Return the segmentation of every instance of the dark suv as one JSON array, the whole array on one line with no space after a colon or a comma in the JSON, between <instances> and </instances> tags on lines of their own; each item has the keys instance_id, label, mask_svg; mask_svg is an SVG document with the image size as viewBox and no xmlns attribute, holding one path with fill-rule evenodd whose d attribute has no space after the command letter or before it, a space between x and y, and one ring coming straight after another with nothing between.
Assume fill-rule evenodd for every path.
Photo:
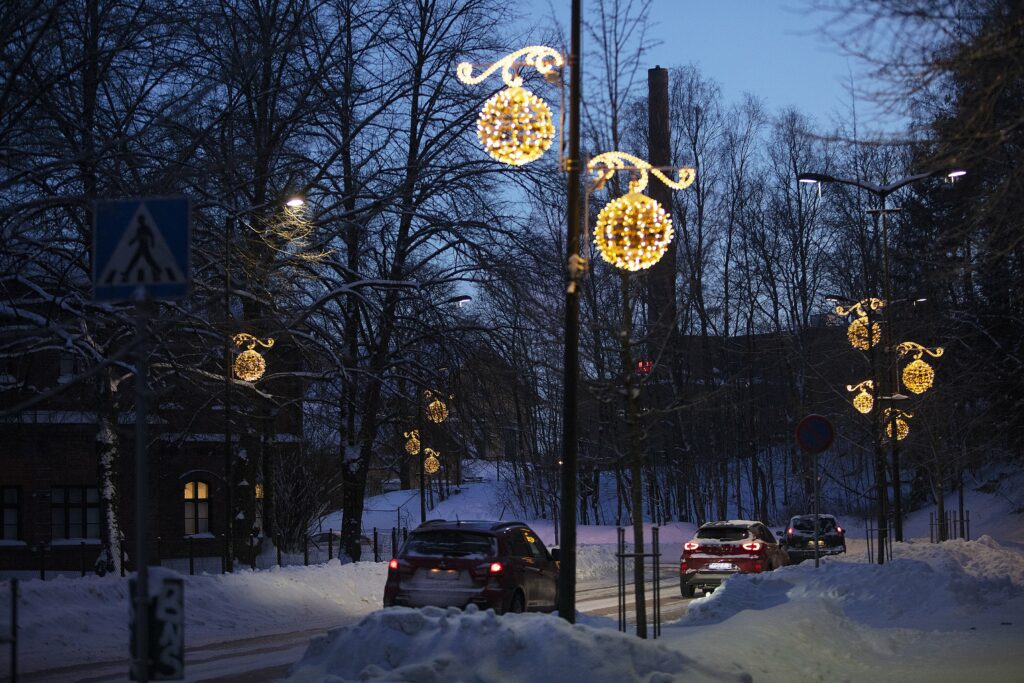
<instances>
[{"instance_id":1,"label":"dark suv","mask_svg":"<svg viewBox=\"0 0 1024 683\"><path fill-rule=\"evenodd\" d=\"M483 609L492 608L497 612L553 611L557 604L558 550L549 552L535 532L522 522L462 521L431 520L421 525L411 533L396 557L390 560L383 601L384 607L400 605L414 607L431 605L464 607L473 603Z\"/></svg>"},{"instance_id":2,"label":"dark suv","mask_svg":"<svg viewBox=\"0 0 1024 683\"><path fill-rule=\"evenodd\" d=\"M815 557L815 535L814 514L792 516L783 541L792 562L798 562ZM817 544L819 557L838 554L846 552L845 532L834 516L827 514L819 514L818 540Z\"/></svg>"},{"instance_id":3,"label":"dark suv","mask_svg":"<svg viewBox=\"0 0 1024 683\"><path fill-rule=\"evenodd\" d=\"M775 569L789 563L788 556L767 527L760 522L747 520L731 520L706 523L699 528L694 538L684 544L680 564L680 585L682 597L692 598L698 588L704 590L716 588L727 578L738 573L757 573Z\"/></svg>"}]
</instances>

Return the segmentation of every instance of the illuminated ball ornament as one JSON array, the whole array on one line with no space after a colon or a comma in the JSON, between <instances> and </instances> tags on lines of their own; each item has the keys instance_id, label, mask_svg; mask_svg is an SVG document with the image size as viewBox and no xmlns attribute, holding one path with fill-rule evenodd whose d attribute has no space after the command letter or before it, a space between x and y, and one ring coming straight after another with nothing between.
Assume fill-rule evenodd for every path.
<instances>
[{"instance_id":1,"label":"illuminated ball ornament","mask_svg":"<svg viewBox=\"0 0 1024 683\"><path fill-rule=\"evenodd\" d=\"M410 455L415 455L419 454L421 446L419 438L419 434L418 430L413 430L404 434L407 439L405 446L406 452Z\"/></svg>"},{"instance_id":2,"label":"illuminated ball ornament","mask_svg":"<svg viewBox=\"0 0 1024 683\"><path fill-rule=\"evenodd\" d=\"M873 408L874 402L873 396L865 390L862 389L853 399L853 405L856 410L861 413L864 414L870 413Z\"/></svg>"},{"instance_id":3,"label":"illuminated ball ornament","mask_svg":"<svg viewBox=\"0 0 1024 683\"><path fill-rule=\"evenodd\" d=\"M449 412L444 402L436 398L429 403L426 409L427 417L433 422L439 424L443 422L448 418ZM428 391L426 394L428 400L434 396Z\"/></svg>"},{"instance_id":4,"label":"illuminated ball ornament","mask_svg":"<svg viewBox=\"0 0 1024 683\"><path fill-rule=\"evenodd\" d=\"M885 432L887 437L892 439L893 435L893 427L895 423L896 441L904 440L909 434L909 424L908 420L913 414L898 410L887 408L884 413L883 420L885 424Z\"/></svg>"},{"instance_id":5,"label":"illuminated ball ornament","mask_svg":"<svg viewBox=\"0 0 1024 683\"><path fill-rule=\"evenodd\" d=\"M555 134L551 109L543 100L521 86L515 85L500 91L485 102L477 121L477 136L485 151L497 161L515 166L520 166L540 158L551 145Z\"/></svg>"},{"instance_id":6,"label":"illuminated ball ornament","mask_svg":"<svg viewBox=\"0 0 1024 683\"><path fill-rule=\"evenodd\" d=\"M868 350L880 342L881 336L881 325L877 322L870 323L870 337L869 334L869 322L867 316L860 316L853 319L848 328L847 335L849 341L853 347L862 350Z\"/></svg>"},{"instance_id":7,"label":"illuminated ball ornament","mask_svg":"<svg viewBox=\"0 0 1024 683\"><path fill-rule=\"evenodd\" d=\"M234 362L234 373L239 379L250 382L256 381L262 377L266 370L266 364L264 359L258 352L253 349L247 349L238 355Z\"/></svg>"},{"instance_id":8,"label":"illuminated ball ornament","mask_svg":"<svg viewBox=\"0 0 1024 683\"><path fill-rule=\"evenodd\" d=\"M920 394L929 389L933 384L935 374L933 368L926 362L920 359L916 359L905 366L903 370L902 377L904 386L910 391L915 394Z\"/></svg>"},{"instance_id":9,"label":"illuminated ball ornament","mask_svg":"<svg viewBox=\"0 0 1024 683\"><path fill-rule=\"evenodd\" d=\"M618 268L633 272L649 268L659 261L666 251L673 237L673 229L671 219L660 204L653 199L633 190L635 186L631 185L631 192L610 202L599 213L594 233L595 243L603 259Z\"/></svg>"},{"instance_id":10,"label":"illuminated ball ornament","mask_svg":"<svg viewBox=\"0 0 1024 683\"><path fill-rule=\"evenodd\" d=\"M440 462L438 458L438 453L432 449L428 448L424 450L426 456L424 462L424 471L428 474L434 474L440 470Z\"/></svg>"}]
</instances>

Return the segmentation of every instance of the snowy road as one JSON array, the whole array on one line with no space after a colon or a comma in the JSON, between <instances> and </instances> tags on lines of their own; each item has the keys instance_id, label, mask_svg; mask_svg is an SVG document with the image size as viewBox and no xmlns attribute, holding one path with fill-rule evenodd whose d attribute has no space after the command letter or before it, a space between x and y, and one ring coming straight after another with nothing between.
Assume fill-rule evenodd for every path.
<instances>
[{"instance_id":1,"label":"snowy road","mask_svg":"<svg viewBox=\"0 0 1024 683\"><path fill-rule=\"evenodd\" d=\"M204 681L257 683L276 680L285 676L290 666L301 657L312 638L335 627L357 622L357 617L350 620L323 624L319 627L279 634L237 639L187 648L186 655L187 681ZM127 659L38 670L19 677L25 681L100 683L126 680ZM577 592L577 609L584 614L618 619L617 587L605 580L580 583ZM678 574L674 567L663 567L661 580L662 624L676 620L684 614L689 602L680 596ZM626 597L627 619L631 633L636 623L632 587L628 584ZM647 593L647 610L649 624L653 618L653 587L649 585Z\"/></svg>"}]
</instances>

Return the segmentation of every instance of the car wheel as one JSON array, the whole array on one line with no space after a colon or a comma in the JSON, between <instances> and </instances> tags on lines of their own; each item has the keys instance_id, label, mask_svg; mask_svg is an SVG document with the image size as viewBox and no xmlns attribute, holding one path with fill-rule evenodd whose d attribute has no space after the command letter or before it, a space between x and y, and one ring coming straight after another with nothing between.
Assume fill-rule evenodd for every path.
<instances>
[{"instance_id":1,"label":"car wheel","mask_svg":"<svg viewBox=\"0 0 1024 683\"><path fill-rule=\"evenodd\" d=\"M516 590L513 595L506 613L523 613L525 610L525 600L522 591Z\"/></svg>"},{"instance_id":2,"label":"car wheel","mask_svg":"<svg viewBox=\"0 0 1024 683\"><path fill-rule=\"evenodd\" d=\"M693 585L683 582L680 585L680 591L683 598L693 598L695 594L695 588Z\"/></svg>"}]
</instances>

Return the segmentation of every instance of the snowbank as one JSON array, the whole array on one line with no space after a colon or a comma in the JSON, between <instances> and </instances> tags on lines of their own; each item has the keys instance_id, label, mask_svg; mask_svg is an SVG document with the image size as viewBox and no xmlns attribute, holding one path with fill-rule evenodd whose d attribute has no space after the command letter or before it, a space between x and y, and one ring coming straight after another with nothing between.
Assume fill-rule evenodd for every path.
<instances>
[{"instance_id":1,"label":"snowbank","mask_svg":"<svg viewBox=\"0 0 1024 683\"><path fill-rule=\"evenodd\" d=\"M392 608L373 614L354 626L338 629L313 641L302 661L293 668L290 681L473 681L477 683L508 683L544 681L585 681L589 683L751 681L748 675L726 673L651 641L644 641L616 631L569 624L554 616L531 614L496 616L492 610L481 612L471 605L467 610L431 608L420 609Z\"/></svg>"},{"instance_id":2,"label":"snowbank","mask_svg":"<svg viewBox=\"0 0 1024 683\"><path fill-rule=\"evenodd\" d=\"M186 642L189 647L234 638L278 633L302 628L331 627L363 616L380 607L387 570L387 563L360 563L343 565L337 559L319 566L286 567L254 572L245 570L223 575L182 576L185 587ZM19 591L19 659L28 671L53 664L55 655L67 663L97 661L125 656L127 650L129 602L127 578L86 576L88 577L21 581ZM5 590L0 597L0 608L7 614L9 599Z\"/></svg>"}]
</instances>

